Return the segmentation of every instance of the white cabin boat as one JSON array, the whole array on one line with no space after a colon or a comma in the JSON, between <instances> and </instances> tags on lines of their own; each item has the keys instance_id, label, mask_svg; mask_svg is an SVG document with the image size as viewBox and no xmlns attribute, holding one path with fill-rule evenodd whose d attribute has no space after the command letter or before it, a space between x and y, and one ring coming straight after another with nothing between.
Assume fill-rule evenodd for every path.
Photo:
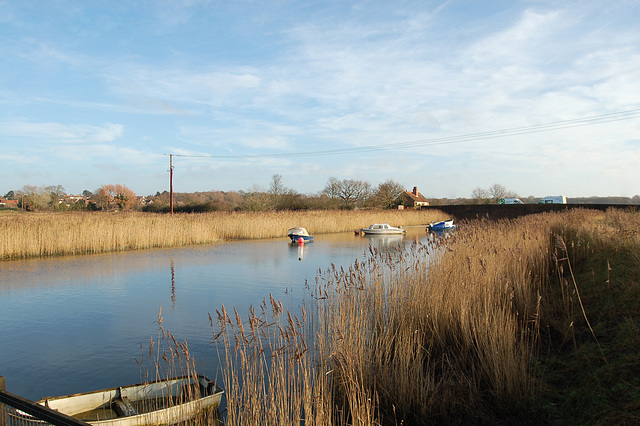
<instances>
[{"instance_id":1,"label":"white cabin boat","mask_svg":"<svg viewBox=\"0 0 640 426\"><path fill-rule=\"evenodd\" d=\"M372 224L367 228L363 228L362 231L364 234L373 235L385 235L402 234L406 233L406 230L400 227L394 227L386 223L381 223L377 224Z\"/></svg>"}]
</instances>

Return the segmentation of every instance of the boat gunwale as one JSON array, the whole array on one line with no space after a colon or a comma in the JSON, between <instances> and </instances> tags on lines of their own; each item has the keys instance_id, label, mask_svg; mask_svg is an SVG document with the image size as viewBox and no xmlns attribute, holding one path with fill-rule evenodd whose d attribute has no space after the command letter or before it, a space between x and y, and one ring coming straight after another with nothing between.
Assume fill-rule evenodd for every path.
<instances>
[{"instance_id":1,"label":"boat gunwale","mask_svg":"<svg viewBox=\"0 0 640 426\"><path fill-rule=\"evenodd\" d=\"M133 415L93 421L85 419L81 420L93 425L117 425L122 426L180 422L194 416L196 412L206 409L216 407L220 404L224 390L213 381L202 375L195 376L183 376L165 379L159 379L154 381L60 396L40 398L36 403L73 417L88 411L107 407L116 399L121 396L123 391L130 390L133 397L132 401L141 401L161 397L176 397L175 391L189 385L197 385L212 393L193 400L171 406L163 407L150 411ZM90 401L101 401L101 404L86 405L79 411L66 412L64 402L69 400L72 404L74 399L80 401L85 397ZM146 394L141 398L136 397L144 394L146 390ZM91 399L92 395L97 398ZM128 396L128 392L123 396ZM33 424L41 424L37 422Z\"/></svg>"}]
</instances>

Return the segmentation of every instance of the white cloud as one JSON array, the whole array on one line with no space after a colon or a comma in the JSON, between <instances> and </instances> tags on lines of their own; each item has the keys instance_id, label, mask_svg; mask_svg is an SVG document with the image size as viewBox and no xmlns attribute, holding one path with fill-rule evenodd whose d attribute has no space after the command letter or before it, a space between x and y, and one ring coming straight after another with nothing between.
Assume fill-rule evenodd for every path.
<instances>
[{"instance_id":1,"label":"white cloud","mask_svg":"<svg viewBox=\"0 0 640 426\"><path fill-rule=\"evenodd\" d=\"M34 139L42 143L56 142L71 143L77 144L82 143L110 142L115 140L122 136L123 130L123 126L119 124L108 123L102 126L98 126L82 124L40 123L29 122L25 121L8 122L0 123L0 134L9 137L25 138Z\"/></svg>"}]
</instances>

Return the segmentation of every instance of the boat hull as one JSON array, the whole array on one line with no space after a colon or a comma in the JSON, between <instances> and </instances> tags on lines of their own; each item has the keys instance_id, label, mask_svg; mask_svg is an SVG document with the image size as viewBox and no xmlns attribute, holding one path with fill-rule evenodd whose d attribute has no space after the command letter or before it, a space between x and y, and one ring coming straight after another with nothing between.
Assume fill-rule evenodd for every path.
<instances>
[{"instance_id":1,"label":"boat hull","mask_svg":"<svg viewBox=\"0 0 640 426\"><path fill-rule=\"evenodd\" d=\"M148 383L108 389L64 396L43 398L36 403L86 422L92 425L131 426L169 424L186 421L204 411L217 408L220 403L224 391L204 376L199 375L195 377L188 376L156 381ZM142 412L124 417L118 417L117 400L131 409L158 404L162 401L170 401L174 405L156 407L147 412ZM43 421L30 416L19 413L9 414L19 418L20 424L29 425L42 425ZM192 389L200 397L192 398L187 398L184 393Z\"/></svg>"},{"instance_id":2,"label":"boat hull","mask_svg":"<svg viewBox=\"0 0 640 426\"><path fill-rule=\"evenodd\" d=\"M400 229L366 229L366 228L362 230L362 232L367 235L400 235L405 233L407 231Z\"/></svg>"},{"instance_id":3,"label":"boat hull","mask_svg":"<svg viewBox=\"0 0 640 426\"><path fill-rule=\"evenodd\" d=\"M361 229L363 234L370 235L397 235L406 233L406 230L399 227L393 227L386 223L382 223L378 224L373 224L366 228Z\"/></svg>"},{"instance_id":4,"label":"boat hull","mask_svg":"<svg viewBox=\"0 0 640 426\"><path fill-rule=\"evenodd\" d=\"M313 242L313 236L309 235L308 231L302 227L296 227L289 229L287 236L291 239L291 242L299 242L301 237L304 243Z\"/></svg>"},{"instance_id":5,"label":"boat hull","mask_svg":"<svg viewBox=\"0 0 640 426\"><path fill-rule=\"evenodd\" d=\"M291 239L292 244L293 243L295 243L299 242L299 239L302 238L304 242L304 243L313 242L314 237L313 236L305 235L299 235L291 234L287 236Z\"/></svg>"},{"instance_id":6,"label":"boat hull","mask_svg":"<svg viewBox=\"0 0 640 426\"><path fill-rule=\"evenodd\" d=\"M452 220L447 221L433 222L427 226L427 229L432 230L440 230L451 229L455 227L454 223L453 225L453 220Z\"/></svg>"}]
</instances>

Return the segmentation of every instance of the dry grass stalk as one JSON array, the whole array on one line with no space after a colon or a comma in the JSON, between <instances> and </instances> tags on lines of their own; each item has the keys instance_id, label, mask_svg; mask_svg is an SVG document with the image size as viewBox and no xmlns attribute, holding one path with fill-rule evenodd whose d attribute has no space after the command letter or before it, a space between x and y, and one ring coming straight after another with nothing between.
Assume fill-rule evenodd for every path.
<instances>
[{"instance_id":1,"label":"dry grass stalk","mask_svg":"<svg viewBox=\"0 0 640 426\"><path fill-rule=\"evenodd\" d=\"M263 304L263 315L248 319L254 326L247 335L238 317L233 322L223 310L219 315L220 334L227 347L227 364L241 366L227 371L230 424L279 424L297 421L301 412L306 424L356 424L362 425L401 424L471 423L520 418L538 386L530 362L538 348L541 324L554 320L544 315L558 301L545 299L559 255L553 242L556 234L571 242L564 257L588 255L589 247L606 242L603 228L615 233L622 227L629 229L640 221L614 215L578 210L560 214L545 214L495 223L480 221L469 225L445 241L437 239L389 254L372 249L369 256L346 269L332 266L317 278L315 288L311 289L313 311L308 325L315 334L304 331L305 323L293 325L274 300ZM574 309L576 302L567 297L565 311ZM273 318L266 318L266 306L271 306Z\"/></svg>"},{"instance_id":2,"label":"dry grass stalk","mask_svg":"<svg viewBox=\"0 0 640 426\"><path fill-rule=\"evenodd\" d=\"M337 211L234 213L222 212L199 214L177 214L172 216L147 213L125 212L112 213L96 212L82 212L10 214L0 214L0 260L7 260L32 257L103 253L107 252L164 247L174 247L199 244L208 244L237 239L256 239L285 237L288 229L294 226L303 226L314 234L351 231L374 222L388 222L398 225L419 225L443 218L444 214L432 211Z\"/></svg>"},{"instance_id":3,"label":"dry grass stalk","mask_svg":"<svg viewBox=\"0 0 640 426\"><path fill-rule=\"evenodd\" d=\"M195 359L190 352L186 341L180 341L170 332L166 330L163 325L162 308L160 308L157 321L158 327L158 335L156 341L151 337L145 352L144 345L140 344L141 358L136 360L140 369L141 383L145 383L179 377L191 377L194 383L198 383L198 373ZM179 406L183 404L204 397L199 386L184 386L179 397L167 397L159 401L151 400L145 403L150 407L142 407L142 412L149 411L151 407L155 407L159 404L164 407ZM207 409L189 419L183 424L196 426L207 425L220 425L218 410Z\"/></svg>"}]
</instances>

